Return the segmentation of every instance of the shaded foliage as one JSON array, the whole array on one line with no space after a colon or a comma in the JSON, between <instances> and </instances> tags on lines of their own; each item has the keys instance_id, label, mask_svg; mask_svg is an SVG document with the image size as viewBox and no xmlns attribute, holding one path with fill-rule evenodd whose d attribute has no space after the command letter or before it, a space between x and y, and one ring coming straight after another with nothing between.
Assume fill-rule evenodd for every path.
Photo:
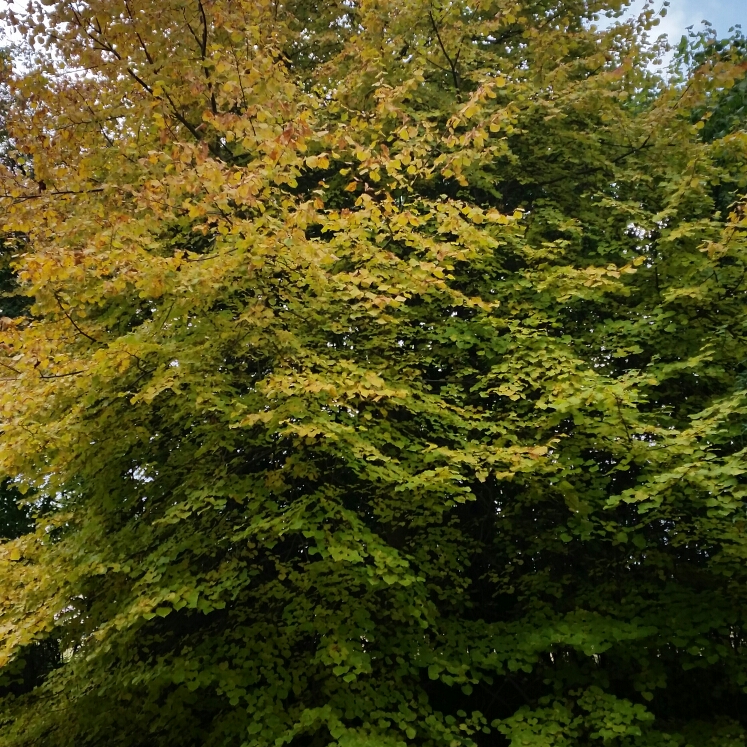
<instances>
[{"instance_id":1,"label":"shaded foliage","mask_svg":"<svg viewBox=\"0 0 747 747\"><path fill-rule=\"evenodd\" d=\"M2 563L0 745L182 747L223 745L476 746L744 747L747 676L746 384L747 141L738 101L744 80L743 39L686 41L671 80L651 71L653 13L599 31L591 21L621 5L593 0L485 0L438 5L418 0L313 4L224 0L58 0L14 20L40 53L33 67L10 78L9 136L22 159L0 165L0 206L15 252L12 281L32 304L3 323L0 466L14 488L33 491L36 519L9 504Z\"/></svg>"}]
</instances>

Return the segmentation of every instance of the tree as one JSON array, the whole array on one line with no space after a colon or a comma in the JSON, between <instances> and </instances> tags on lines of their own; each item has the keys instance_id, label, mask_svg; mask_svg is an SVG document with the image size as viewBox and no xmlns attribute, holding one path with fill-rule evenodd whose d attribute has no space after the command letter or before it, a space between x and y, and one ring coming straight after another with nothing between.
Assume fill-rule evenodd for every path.
<instances>
[{"instance_id":1,"label":"tree","mask_svg":"<svg viewBox=\"0 0 747 747\"><path fill-rule=\"evenodd\" d=\"M58 0L13 20L39 52L34 66L14 77L9 126L14 161L1 166L4 241L15 245L14 271L32 306L4 328L1 470L34 497L35 527L0 547L3 690L0 746L487 745L744 746L747 597L745 498L746 224L743 209L747 139L742 119L704 139L705 111L742 76L738 55L708 55L682 80L667 81L650 71L652 14L600 31L592 21L621 4L599 0L286 2L259 0ZM45 645L63 654L56 663L17 683L30 647Z\"/></svg>"}]
</instances>

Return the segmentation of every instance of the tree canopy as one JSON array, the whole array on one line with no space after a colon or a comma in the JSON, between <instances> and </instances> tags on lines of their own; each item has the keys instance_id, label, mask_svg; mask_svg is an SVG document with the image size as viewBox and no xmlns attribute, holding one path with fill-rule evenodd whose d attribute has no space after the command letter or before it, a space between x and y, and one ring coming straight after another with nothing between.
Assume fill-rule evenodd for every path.
<instances>
[{"instance_id":1,"label":"tree canopy","mask_svg":"<svg viewBox=\"0 0 747 747\"><path fill-rule=\"evenodd\" d=\"M619 22L620 0L31 0L27 12L5 15L36 49L29 65L5 72L7 133L0 166L0 227L7 270L0 280L0 475L5 479L0 564L0 747L94 747L524 747L743 747L747 742L747 250L744 38L684 40L672 76L656 73L655 13Z\"/></svg>"}]
</instances>

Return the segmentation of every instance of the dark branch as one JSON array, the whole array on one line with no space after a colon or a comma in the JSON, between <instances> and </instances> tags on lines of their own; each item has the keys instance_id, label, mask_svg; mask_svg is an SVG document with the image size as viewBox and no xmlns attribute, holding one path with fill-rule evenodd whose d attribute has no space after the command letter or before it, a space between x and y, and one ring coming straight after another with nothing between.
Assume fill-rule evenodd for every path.
<instances>
[{"instance_id":1,"label":"dark branch","mask_svg":"<svg viewBox=\"0 0 747 747\"><path fill-rule=\"evenodd\" d=\"M65 316L78 333L93 342L97 344L101 344L100 341L83 331L79 326L65 309L63 304L57 292L54 292L54 297L58 304L61 310Z\"/></svg>"}]
</instances>

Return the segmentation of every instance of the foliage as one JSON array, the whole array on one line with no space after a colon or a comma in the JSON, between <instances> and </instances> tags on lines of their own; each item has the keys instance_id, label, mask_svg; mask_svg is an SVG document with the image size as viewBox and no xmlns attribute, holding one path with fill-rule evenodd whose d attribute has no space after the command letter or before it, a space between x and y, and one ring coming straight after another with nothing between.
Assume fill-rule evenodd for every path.
<instances>
[{"instance_id":1,"label":"foliage","mask_svg":"<svg viewBox=\"0 0 747 747\"><path fill-rule=\"evenodd\" d=\"M593 18L621 5L601 0L459 0L443 5L415 0L45 0L14 21L38 51L35 64L11 77L10 159L0 167L0 209L16 280L31 303L27 314L3 322L0 468L37 514L33 528L1 545L0 746L9 746L428 745L608 745L612 747L745 746L747 583L746 491L747 315L745 306L747 137L742 119L704 139L705 110L743 75L739 60L713 54L670 83L649 70L659 50L644 43L652 16L598 31Z\"/></svg>"},{"instance_id":2,"label":"foliage","mask_svg":"<svg viewBox=\"0 0 747 747\"><path fill-rule=\"evenodd\" d=\"M737 64L742 73L732 85L726 88L718 88L710 93L704 104L692 113L696 120L703 119L704 124L701 136L710 141L723 137L743 126L747 118L747 41L740 27L733 28L731 37L718 39L712 26L707 23L699 33L690 29L688 36L683 36L678 46L671 66L674 72L689 74L707 62L729 60Z\"/></svg>"}]
</instances>

